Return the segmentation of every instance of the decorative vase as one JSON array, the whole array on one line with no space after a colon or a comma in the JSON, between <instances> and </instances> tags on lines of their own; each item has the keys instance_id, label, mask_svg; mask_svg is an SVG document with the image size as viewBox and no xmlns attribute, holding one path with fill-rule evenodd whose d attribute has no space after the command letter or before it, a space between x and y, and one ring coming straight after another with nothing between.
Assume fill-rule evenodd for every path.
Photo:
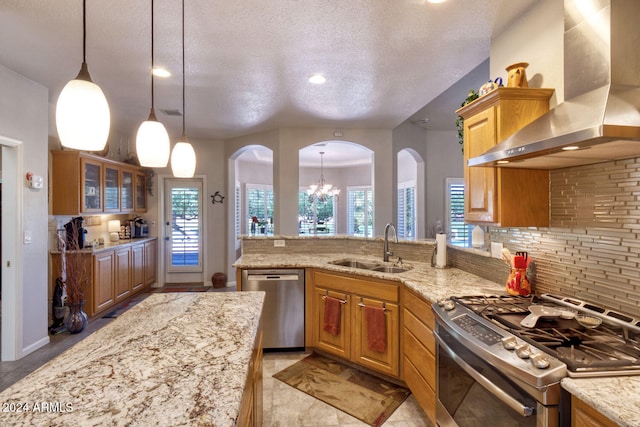
<instances>
[{"instance_id":1,"label":"decorative vase","mask_svg":"<svg viewBox=\"0 0 640 427\"><path fill-rule=\"evenodd\" d=\"M85 301L81 301L81 302L73 304L68 304L69 312L67 316L64 321L64 325L69 333L74 334L82 332L88 324L88 318L87 314L83 311Z\"/></svg>"},{"instance_id":2,"label":"decorative vase","mask_svg":"<svg viewBox=\"0 0 640 427\"><path fill-rule=\"evenodd\" d=\"M507 87L524 88L528 88L528 83L525 70L529 64L525 62L516 63L509 66L505 69L508 73L507 82Z\"/></svg>"}]
</instances>

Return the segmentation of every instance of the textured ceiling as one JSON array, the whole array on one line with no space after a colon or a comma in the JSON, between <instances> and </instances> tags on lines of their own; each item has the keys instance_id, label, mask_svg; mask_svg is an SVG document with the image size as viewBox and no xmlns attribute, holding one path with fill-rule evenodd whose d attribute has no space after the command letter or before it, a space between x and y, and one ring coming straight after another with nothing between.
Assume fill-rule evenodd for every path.
<instances>
[{"instance_id":1,"label":"textured ceiling","mask_svg":"<svg viewBox=\"0 0 640 427\"><path fill-rule=\"evenodd\" d=\"M278 127L395 128L488 57L490 36L533 4L536 0L449 0L443 4L429 4L422 0L219 0L186 0L186 109L187 137L196 139L224 139ZM131 137L150 111L151 1L111 0L87 2L87 60L92 79L102 87L111 106L113 130ZM82 60L82 0L1 0L0 5L0 64L49 88L50 99L54 104L65 83L76 76ZM165 115L158 110L182 110L181 43L181 2L177 0L155 0L155 62L171 71L172 77L155 80L155 108L174 141L181 133L181 117ZM306 82L309 75L319 72L327 76L327 83L316 87Z\"/></svg>"}]
</instances>

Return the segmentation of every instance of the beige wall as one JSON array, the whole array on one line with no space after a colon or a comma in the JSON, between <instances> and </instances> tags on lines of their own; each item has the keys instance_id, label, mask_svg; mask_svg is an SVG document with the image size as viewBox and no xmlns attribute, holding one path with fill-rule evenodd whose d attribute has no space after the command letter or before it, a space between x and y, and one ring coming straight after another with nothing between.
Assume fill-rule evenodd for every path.
<instances>
[{"instance_id":1,"label":"beige wall","mask_svg":"<svg viewBox=\"0 0 640 427\"><path fill-rule=\"evenodd\" d=\"M17 242L15 249L17 253L13 265L15 273L22 278L22 287L16 287L16 283L3 283L3 294L8 295L11 288L17 292L16 297L19 326L16 329L17 358L21 357L48 343L48 307L47 303L48 261L47 215L48 211L48 136L48 90L0 65L0 135L22 141L22 158L18 160L17 168L22 178L28 171L45 177L45 188L41 190L33 190L26 187L21 177L17 183L22 194L19 207L14 204L5 204L3 210L16 209L23 214L18 220L18 230L14 230ZM33 238L31 244L23 244L23 234L26 230L32 233ZM3 329L13 326L3 324ZM3 359L7 355L3 347ZM3 265L7 255L3 254Z\"/></svg>"}]
</instances>

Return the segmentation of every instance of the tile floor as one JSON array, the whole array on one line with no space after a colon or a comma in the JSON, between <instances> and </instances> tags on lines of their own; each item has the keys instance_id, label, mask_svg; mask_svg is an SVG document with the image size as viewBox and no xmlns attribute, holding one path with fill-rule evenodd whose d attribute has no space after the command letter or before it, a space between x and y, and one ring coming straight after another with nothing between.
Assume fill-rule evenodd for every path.
<instances>
[{"instance_id":1,"label":"tile floor","mask_svg":"<svg viewBox=\"0 0 640 427\"><path fill-rule=\"evenodd\" d=\"M272 377L272 375L304 358L308 353L298 352L294 353L268 353L264 354L263 371L263 394L264 416L263 423L264 427L330 427L334 426L347 427L360 427L368 425L355 418ZM423 427L431 425L426 416L411 394L382 426L387 427Z\"/></svg>"},{"instance_id":2,"label":"tile floor","mask_svg":"<svg viewBox=\"0 0 640 427\"><path fill-rule=\"evenodd\" d=\"M347 427L367 426L360 421L272 377L276 373L305 357L308 353L297 352L293 353L268 353L264 355L263 373L264 427L330 427L334 426ZM11 362L0 362L0 391L7 388L98 329L114 320L109 318L97 318L92 320L86 330L76 335L62 334L51 336L49 344L17 361ZM411 394L383 425L385 427L419 427L430 426L429 422ZM229 288L215 291L230 291Z\"/></svg>"}]
</instances>

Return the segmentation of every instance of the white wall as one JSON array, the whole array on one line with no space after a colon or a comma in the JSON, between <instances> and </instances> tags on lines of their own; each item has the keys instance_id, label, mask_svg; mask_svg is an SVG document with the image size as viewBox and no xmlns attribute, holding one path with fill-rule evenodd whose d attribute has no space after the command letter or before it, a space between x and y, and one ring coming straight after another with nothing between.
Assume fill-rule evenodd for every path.
<instances>
[{"instance_id":1,"label":"white wall","mask_svg":"<svg viewBox=\"0 0 640 427\"><path fill-rule=\"evenodd\" d=\"M526 70L529 87L548 88L554 88L555 92L550 101L550 108L564 101L564 44L563 40L564 22L563 1L553 0L543 0L536 3L525 15L511 23L502 33L494 36L491 41L490 54L490 66L491 76L502 76L505 83L507 74L505 68L511 64L522 62L530 63Z\"/></svg>"},{"instance_id":2,"label":"white wall","mask_svg":"<svg viewBox=\"0 0 640 427\"><path fill-rule=\"evenodd\" d=\"M42 86L31 81L0 65L0 135L23 141L23 162L17 166L23 177L28 171L45 177L45 190L33 190L23 187L22 214L22 229L17 232L21 236L24 231L30 231L33 237L32 244L19 244L15 249L20 253L23 264L14 266L21 271L23 282L21 291L17 296L19 306L16 311L21 314L22 334L17 337L18 350L17 359L48 343L48 309L47 305L48 283L48 238L47 225L48 203L48 123L48 90ZM3 283L3 289L16 284ZM6 206L2 209L12 209L12 205ZM3 263L7 255L3 253ZM18 184L24 186L22 179Z\"/></svg>"}]
</instances>

